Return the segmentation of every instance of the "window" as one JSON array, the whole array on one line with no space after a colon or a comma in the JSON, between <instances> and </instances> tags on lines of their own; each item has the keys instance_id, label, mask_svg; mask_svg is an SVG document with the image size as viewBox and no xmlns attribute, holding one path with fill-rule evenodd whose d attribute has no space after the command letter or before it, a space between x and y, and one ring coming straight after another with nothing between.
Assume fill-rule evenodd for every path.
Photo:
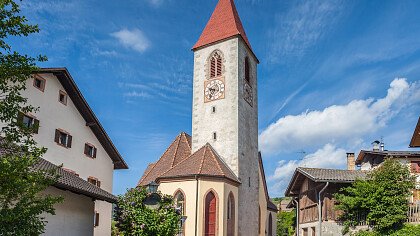
<instances>
[{"instance_id":1,"label":"window","mask_svg":"<svg viewBox=\"0 0 420 236\"><path fill-rule=\"evenodd\" d=\"M94 145L87 143L85 143L84 154L87 156L92 158L96 158L97 149Z\"/></svg>"},{"instance_id":2,"label":"window","mask_svg":"<svg viewBox=\"0 0 420 236\"><path fill-rule=\"evenodd\" d=\"M59 93L59 102L65 105L67 105L67 94L63 91L60 90Z\"/></svg>"},{"instance_id":3,"label":"window","mask_svg":"<svg viewBox=\"0 0 420 236\"><path fill-rule=\"evenodd\" d=\"M258 211L259 209L258 214L258 232L260 235L261 231L261 209L259 205Z\"/></svg>"},{"instance_id":4,"label":"window","mask_svg":"<svg viewBox=\"0 0 420 236\"><path fill-rule=\"evenodd\" d=\"M210 60L210 78L214 78L218 77L222 75L222 58L219 52L215 52L212 56Z\"/></svg>"},{"instance_id":5,"label":"window","mask_svg":"<svg viewBox=\"0 0 420 236\"><path fill-rule=\"evenodd\" d=\"M272 215L273 214L269 213L268 224L268 236L273 236L273 222Z\"/></svg>"},{"instance_id":6,"label":"window","mask_svg":"<svg viewBox=\"0 0 420 236\"><path fill-rule=\"evenodd\" d=\"M303 233L303 236L308 236L308 228L304 228L302 229Z\"/></svg>"},{"instance_id":7,"label":"window","mask_svg":"<svg viewBox=\"0 0 420 236\"><path fill-rule=\"evenodd\" d=\"M206 196L205 201L205 232L204 236L215 236L216 234L216 230L217 210L217 200L215 195L213 192L209 192Z\"/></svg>"},{"instance_id":8,"label":"window","mask_svg":"<svg viewBox=\"0 0 420 236\"><path fill-rule=\"evenodd\" d=\"M311 236L316 236L316 232L315 227L311 227Z\"/></svg>"},{"instance_id":9,"label":"window","mask_svg":"<svg viewBox=\"0 0 420 236\"><path fill-rule=\"evenodd\" d=\"M40 90L40 91L44 92L45 88L46 80L43 78L39 76L35 76L33 82L33 86Z\"/></svg>"},{"instance_id":10,"label":"window","mask_svg":"<svg viewBox=\"0 0 420 236\"><path fill-rule=\"evenodd\" d=\"M185 216L185 197L182 191L180 190L178 190L174 195L175 205L178 210L179 208L180 214L181 216ZM180 221L179 229L178 232L177 236L183 236L185 231L185 223L184 221Z\"/></svg>"},{"instance_id":11,"label":"window","mask_svg":"<svg viewBox=\"0 0 420 236\"><path fill-rule=\"evenodd\" d=\"M94 217L94 227L100 226L99 225L99 213L97 212L95 212Z\"/></svg>"},{"instance_id":12,"label":"window","mask_svg":"<svg viewBox=\"0 0 420 236\"><path fill-rule=\"evenodd\" d=\"M232 191L229 195L228 199L227 212L227 236L234 236L235 234L235 202L234 197Z\"/></svg>"},{"instance_id":13,"label":"window","mask_svg":"<svg viewBox=\"0 0 420 236\"><path fill-rule=\"evenodd\" d=\"M72 142L72 136L66 132L58 129L56 129L55 134L55 142L60 145L67 148L71 148Z\"/></svg>"},{"instance_id":14,"label":"window","mask_svg":"<svg viewBox=\"0 0 420 236\"><path fill-rule=\"evenodd\" d=\"M39 120L31 116L25 114L21 112L19 112L18 115L18 122L20 122L20 125L25 128L32 129L32 131L33 133L37 134L39 129Z\"/></svg>"},{"instance_id":15,"label":"window","mask_svg":"<svg viewBox=\"0 0 420 236\"><path fill-rule=\"evenodd\" d=\"M88 177L87 181L92 184L98 186L96 187L101 187L101 180L100 182L97 178L93 177L89 176L91 177Z\"/></svg>"},{"instance_id":16,"label":"window","mask_svg":"<svg viewBox=\"0 0 420 236\"><path fill-rule=\"evenodd\" d=\"M245 59L245 66L244 64L245 70L245 78L246 82L250 83L250 71L249 60L247 56Z\"/></svg>"},{"instance_id":17,"label":"window","mask_svg":"<svg viewBox=\"0 0 420 236\"><path fill-rule=\"evenodd\" d=\"M216 141L217 139L217 133L215 132L213 132L213 140Z\"/></svg>"},{"instance_id":18,"label":"window","mask_svg":"<svg viewBox=\"0 0 420 236\"><path fill-rule=\"evenodd\" d=\"M215 113L216 111L216 107L214 105L212 108L212 113Z\"/></svg>"}]
</instances>

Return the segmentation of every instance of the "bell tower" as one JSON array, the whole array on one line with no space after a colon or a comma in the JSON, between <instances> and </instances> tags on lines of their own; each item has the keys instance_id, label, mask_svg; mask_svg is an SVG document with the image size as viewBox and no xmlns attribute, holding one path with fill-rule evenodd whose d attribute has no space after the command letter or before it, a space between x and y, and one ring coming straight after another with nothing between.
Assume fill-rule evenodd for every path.
<instances>
[{"instance_id":1,"label":"bell tower","mask_svg":"<svg viewBox=\"0 0 420 236\"><path fill-rule=\"evenodd\" d=\"M257 78L257 66L259 62L252 49L244 30L233 0L219 0L217 5L210 19L197 42L193 48L194 56L193 103L192 134L192 152L196 151L207 143L211 144L215 150L237 176L241 182L238 194L238 235L258 235L258 214L259 210L258 201L259 196L258 135Z\"/></svg>"}]
</instances>

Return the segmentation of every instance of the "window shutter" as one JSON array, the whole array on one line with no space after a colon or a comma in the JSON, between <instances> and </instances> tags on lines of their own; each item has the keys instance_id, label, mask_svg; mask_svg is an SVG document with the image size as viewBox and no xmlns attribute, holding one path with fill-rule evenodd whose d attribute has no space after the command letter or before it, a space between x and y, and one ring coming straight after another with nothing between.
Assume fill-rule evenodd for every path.
<instances>
[{"instance_id":1,"label":"window shutter","mask_svg":"<svg viewBox=\"0 0 420 236\"><path fill-rule=\"evenodd\" d=\"M34 123L33 132L36 134L38 134L39 129L39 125L40 123L38 119L34 119Z\"/></svg>"},{"instance_id":2,"label":"window shutter","mask_svg":"<svg viewBox=\"0 0 420 236\"><path fill-rule=\"evenodd\" d=\"M70 135L68 135L67 147L70 148L71 148L72 144L72 136Z\"/></svg>"},{"instance_id":3,"label":"window shutter","mask_svg":"<svg viewBox=\"0 0 420 236\"><path fill-rule=\"evenodd\" d=\"M60 132L57 128L55 131L55 137L54 141L57 143L59 143L59 140Z\"/></svg>"},{"instance_id":4,"label":"window shutter","mask_svg":"<svg viewBox=\"0 0 420 236\"><path fill-rule=\"evenodd\" d=\"M223 59L219 58L217 60L217 76L221 76L222 72L222 60Z\"/></svg>"},{"instance_id":5,"label":"window shutter","mask_svg":"<svg viewBox=\"0 0 420 236\"><path fill-rule=\"evenodd\" d=\"M216 76L216 61L214 57L211 59L210 77L212 78Z\"/></svg>"},{"instance_id":6,"label":"window shutter","mask_svg":"<svg viewBox=\"0 0 420 236\"><path fill-rule=\"evenodd\" d=\"M94 151L93 156L93 158L96 158L97 152L97 148L95 147L93 151Z\"/></svg>"},{"instance_id":7,"label":"window shutter","mask_svg":"<svg viewBox=\"0 0 420 236\"><path fill-rule=\"evenodd\" d=\"M85 155L88 155L88 145L89 144L85 143L84 152Z\"/></svg>"}]
</instances>

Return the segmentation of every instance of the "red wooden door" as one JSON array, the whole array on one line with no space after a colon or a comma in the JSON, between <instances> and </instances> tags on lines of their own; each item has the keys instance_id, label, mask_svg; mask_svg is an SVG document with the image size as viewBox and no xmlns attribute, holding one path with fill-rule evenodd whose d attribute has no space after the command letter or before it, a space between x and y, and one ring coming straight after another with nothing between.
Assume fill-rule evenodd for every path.
<instances>
[{"instance_id":1,"label":"red wooden door","mask_svg":"<svg viewBox=\"0 0 420 236\"><path fill-rule=\"evenodd\" d=\"M216 207L217 202L215 195L211 192L207 194L205 201L205 236L215 236L216 234L216 214L217 216Z\"/></svg>"}]
</instances>

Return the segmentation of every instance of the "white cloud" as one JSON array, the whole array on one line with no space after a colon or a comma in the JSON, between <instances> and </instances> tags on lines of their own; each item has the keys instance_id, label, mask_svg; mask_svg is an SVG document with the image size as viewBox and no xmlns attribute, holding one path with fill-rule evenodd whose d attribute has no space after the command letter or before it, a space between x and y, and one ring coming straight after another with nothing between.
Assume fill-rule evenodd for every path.
<instances>
[{"instance_id":1,"label":"white cloud","mask_svg":"<svg viewBox=\"0 0 420 236\"><path fill-rule=\"evenodd\" d=\"M335 105L328 107L321 111L311 111L293 116L291 115L281 118L263 130L259 137L262 151L266 154L276 154L282 152L289 152L301 149L305 147L314 147L342 140L357 139L365 134L373 132L380 128L386 127L387 122L403 108L411 104L420 102L420 87L418 83L409 84L405 79L394 79L391 83L387 93L386 97L379 99L354 100L344 105Z\"/></svg>"},{"instance_id":2,"label":"white cloud","mask_svg":"<svg viewBox=\"0 0 420 236\"><path fill-rule=\"evenodd\" d=\"M154 6L159 6L165 1L163 0L147 0L149 3L150 4Z\"/></svg>"},{"instance_id":3,"label":"white cloud","mask_svg":"<svg viewBox=\"0 0 420 236\"><path fill-rule=\"evenodd\" d=\"M133 97L142 98L150 98L153 96L148 93L144 92L139 92L134 91L130 92L124 93L124 96L126 97L135 98Z\"/></svg>"},{"instance_id":4,"label":"white cloud","mask_svg":"<svg viewBox=\"0 0 420 236\"><path fill-rule=\"evenodd\" d=\"M125 46L141 53L145 51L150 47L150 43L142 31L136 28L136 29L131 30L125 29L123 29L117 32L112 33L111 36L112 36L119 40L119 42Z\"/></svg>"},{"instance_id":5,"label":"white cloud","mask_svg":"<svg viewBox=\"0 0 420 236\"><path fill-rule=\"evenodd\" d=\"M294 160L288 161L282 160L278 162L278 165L273 175L269 177L269 182L274 181L275 183L272 189L274 191L278 194L282 194L294 172L297 167L325 168L338 168L342 166L346 163L346 151L343 149L337 148L333 145L328 143L323 147L315 152L311 154L306 155L302 160Z\"/></svg>"}]
</instances>

